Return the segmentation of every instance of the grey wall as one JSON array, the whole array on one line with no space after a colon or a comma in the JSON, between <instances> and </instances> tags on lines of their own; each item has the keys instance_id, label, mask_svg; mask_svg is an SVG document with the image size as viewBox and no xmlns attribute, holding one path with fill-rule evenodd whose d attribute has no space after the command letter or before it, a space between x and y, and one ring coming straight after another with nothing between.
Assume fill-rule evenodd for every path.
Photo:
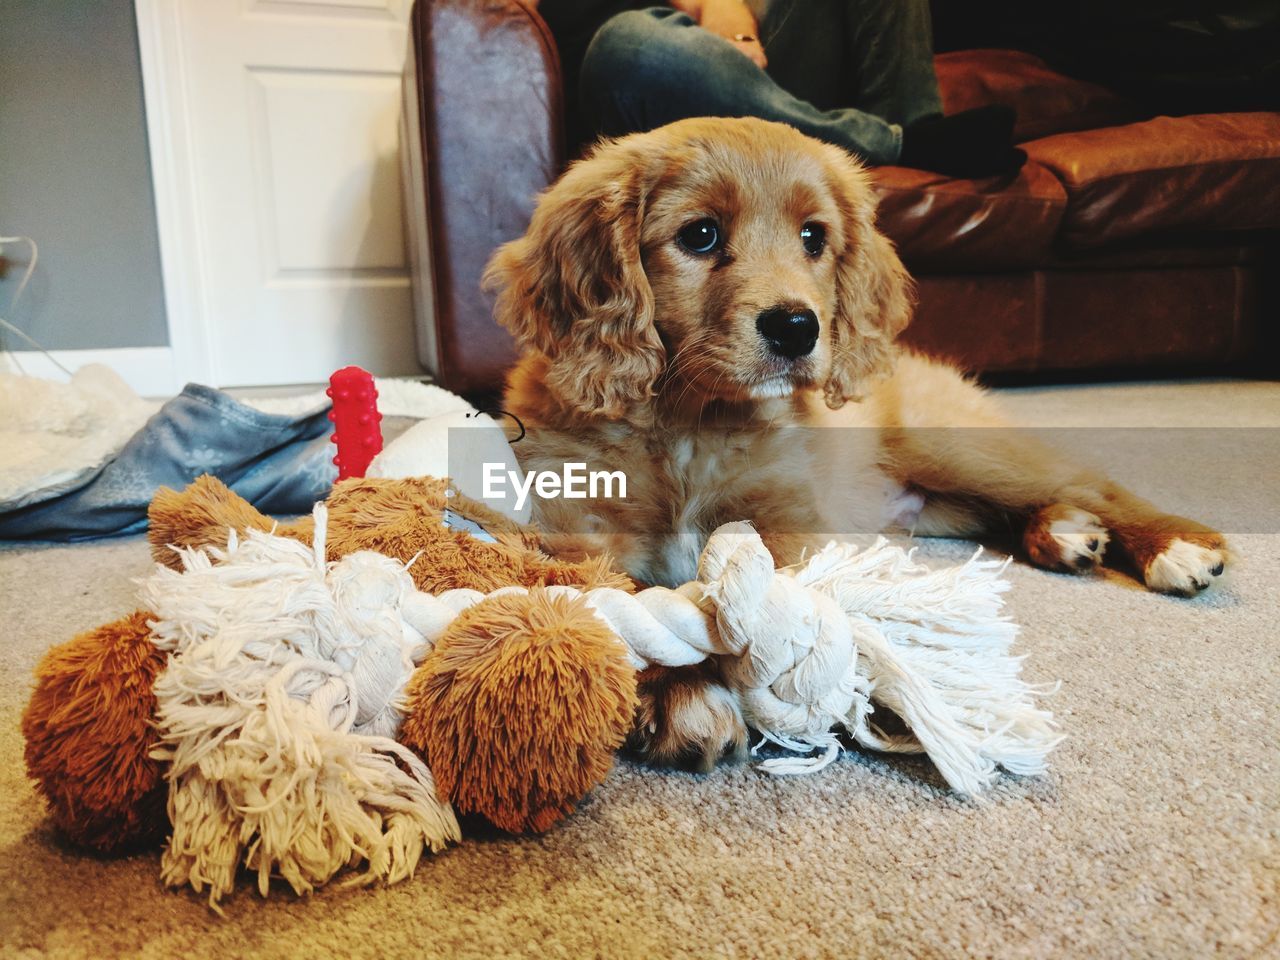
<instances>
[{"instance_id":1,"label":"grey wall","mask_svg":"<svg viewBox=\"0 0 1280 960\"><path fill-rule=\"evenodd\" d=\"M8 306L27 263L26 246L5 245L4 255L10 259L6 277L0 280L0 313L50 349L162 346L168 342L133 4L132 0L0 0L0 235L28 234L39 243L38 270L15 308ZM26 349L10 335L2 335L5 346Z\"/></svg>"}]
</instances>

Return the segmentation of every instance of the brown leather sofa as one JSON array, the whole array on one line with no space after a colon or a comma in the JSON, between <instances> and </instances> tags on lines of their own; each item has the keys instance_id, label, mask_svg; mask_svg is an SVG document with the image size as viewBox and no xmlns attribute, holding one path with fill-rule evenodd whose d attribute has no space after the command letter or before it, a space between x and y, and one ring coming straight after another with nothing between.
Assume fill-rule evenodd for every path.
<instances>
[{"instance_id":1,"label":"brown leather sofa","mask_svg":"<svg viewBox=\"0 0 1280 960\"><path fill-rule=\"evenodd\" d=\"M1019 112L1018 138L1031 159L1016 177L969 181L894 166L877 169L881 229L893 239L918 282L918 308L904 340L982 373L1056 378L1197 370L1275 370L1277 302L1273 282L1280 260L1280 113L1238 113L1154 118L1097 85L1061 76L1033 55L1011 50L967 50L938 55L936 65L947 112L990 102L1011 103ZM553 39L531 0L418 0L412 20L415 141L422 149L435 307L420 323L420 358L445 386L463 393L494 390L514 355L511 340L494 322L478 281L492 249L525 230L536 194L556 177L566 162L560 69Z\"/></svg>"}]
</instances>

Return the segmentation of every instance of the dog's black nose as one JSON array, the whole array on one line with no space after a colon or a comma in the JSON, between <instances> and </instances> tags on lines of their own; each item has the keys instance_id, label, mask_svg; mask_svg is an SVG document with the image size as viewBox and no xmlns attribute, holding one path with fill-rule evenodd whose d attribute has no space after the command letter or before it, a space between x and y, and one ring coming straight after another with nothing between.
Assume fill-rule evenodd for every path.
<instances>
[{"instance_id":1,"label":"dog's black nose","mask_svg":"<svg viewBox=\"0 0 1280 960\"><path fill-rule=\"evenodd\" d=\"M757 328L768 344L771 352L788 359L797 359L810 353L815 346L819 332L819 322L811 310L798 310L787 308L780 308L762 312L757 320Z\"/></svg>"}]
</instances>

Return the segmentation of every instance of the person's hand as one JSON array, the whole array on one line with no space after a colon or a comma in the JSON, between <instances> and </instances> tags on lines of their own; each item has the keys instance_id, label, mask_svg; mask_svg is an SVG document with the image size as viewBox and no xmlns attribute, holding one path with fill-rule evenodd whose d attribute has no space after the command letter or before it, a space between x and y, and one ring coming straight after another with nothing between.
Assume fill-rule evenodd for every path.
<instances>
[{"instance_id":1,"label":"person's hand","mask_svg":"<svg viewBox=\"0 0 1280 960\"><path fill-rule=\"evenodd\" d=\"M703 28L726 39L762 69L767 67L767 59L759 38L758 25L750 10L742 0L703 0L697 19Z\"/></svg>"}]
</instances>

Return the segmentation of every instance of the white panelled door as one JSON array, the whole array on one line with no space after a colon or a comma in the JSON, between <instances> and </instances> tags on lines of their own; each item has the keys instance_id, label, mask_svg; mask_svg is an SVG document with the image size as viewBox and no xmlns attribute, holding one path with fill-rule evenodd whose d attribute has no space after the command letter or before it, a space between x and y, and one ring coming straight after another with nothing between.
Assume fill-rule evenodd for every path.
<instances>
[{"instance_id":1,"label":"white panelled door","mask_svg":"<svg viewBox=\"0 0 1280 960\"><path fill-rule=\"evenodd\" d=\"M402 175L402 72L406 61L408 0L136 0L172 346L179 376L223 387L318 382L340 367L355 363L381 375L417 373Z\"/></svg>"}]
</instances>

